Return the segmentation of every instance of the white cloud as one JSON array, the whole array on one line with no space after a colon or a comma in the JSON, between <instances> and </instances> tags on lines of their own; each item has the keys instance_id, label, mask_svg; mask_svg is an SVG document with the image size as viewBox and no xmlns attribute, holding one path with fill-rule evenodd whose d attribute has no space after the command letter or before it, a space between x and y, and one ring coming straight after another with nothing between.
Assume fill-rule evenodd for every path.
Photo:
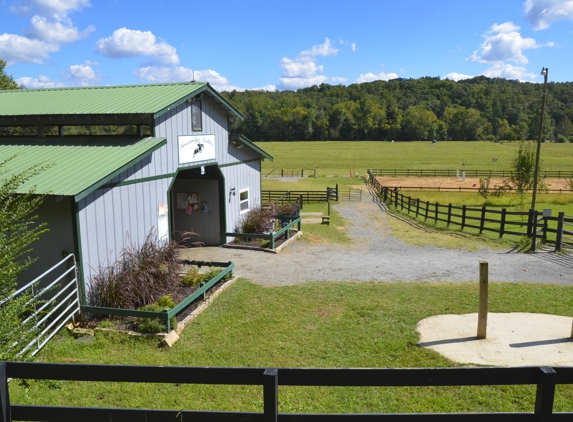
<instances>
[{"instance_id":1,"label":"white cloud","mask_svg":"<svg viewBox=\"0 0 573 422\"><path fill-rule=\"evenodd\" d=\"M245 89L231 85L227 78L221 75L217 72L213 70L202 70L196 71L182 66L168 67L147 66L139 69L133 72L134 76L139 79L147 82L158 83L192 81L194 77L195 81L208 82L218 91L231 91L233 90L242 91Z\"/></svg>"},{"instance_id":2,"label":"white cloud","mask_svg":"<svg viewBox=\"0 0 573 422\"><path fill-rule=\"evenodd\" d=\"M12 10L20 14L31 14L34 10L38 10L43 14L65 14L71 11L79 11L86 7L92 6L91 5L89 0L24 0L20 1L16 1L12 7Z\"/></svg>"},{"instance_id":3,"label":"white cloud","mask_svg":"<svg viewBox=\"0 0 573 422\"><path fill-rule=\"evenodd\" d=\"M50 53L56 52L60 49L57 44L49 43L38 40L33 40L13 34L6 34L0 35L0 57L7 62L8 66L18 62L43 64L49 57Z\"/></svg>"},{"instance_id":4,"label":"white cloud","mask_svg":"<svg viewBox=\"0 0 573 422\"><path fill-rule=\"evenodd\" d=\"M271 91L271 92L276 90L276 86L274 85L269 84L262 87L256 87L249 90L256 91Z\"/></svg>"},{"instance_id":5,"label":"white cloud","mask_svg":"<svg viewBox=\"0 0 573 422\"><path fill-rule=\"evenodd\" d=\"M442 79L449 79L455 81L456 81L473 78L474 76L452 72L454 73L450 73L444 76Z\"/></svg>"},{"instance_id":6,"label":"white cloud","mask_svg":"<svg viewBox=\"0 0 573 422\"><path fill-rule=\"evenodd\" d=\"M341 83L343 83L347 81L347 78L339 77L331 77L330 80L334 82Z\"/></svg>"},{"instance_id":7,"label":"white cloud","mask_svg":"<svg viewBox=\"0 0 573 422\"><path fill-rule=\"evenodd\" d=\"M98 85L101 78L98 72L97 72L91 67L100 63L86 61L85 63L77 65L71 65L68 70L65 74L68 79L71 80L73 85L86 86Z\"/></svg>"},{"instance_id":8,"label":"white cloud","mask_svg":"<svg viewBox=\"0 0 573 422\"><path fill-rule=\"evenodd\" d=\"M22 77L15 80L19 85L23 85L27 88L32 88L30 89L39 88L56 88L65 86L63 83L52 80L46 76L41 75L37 78L27 77Z\"/></svg>"},{"instance_id":9,"label":"white cloud","mask_svg":"<svg viewBox=\"0 0 573 422\"><path fill-rule=\"evenodd\" d=\"M324 44L315 45L309 50L305 50L300 53L297 57L304 56L308 56L312 57L323 56L336 55L339 50L333 47L332 47L330 39L326 38Z\"/></svg>"},{"instance_id":10,"label":"white cloud","mask_svg":"<svg viewBox=\"0 0 573 422\"><path fill-rule=\"evenodd\" d=\"M501 24L495 24L482 36L486 39L481 45L479 50L476 50L467 60L483 63L493 63L507 61L511 61L520 64L527 64L528 60L522 53L523 50L539 48L546 45L551 47L553 43L542 45L537 44L533 38L523 38L519 32L520 27L515 25L511 22L506 22Z\"/></svg>"},{"instance_id":11,"label":"white cloud","mask_svg":"<svg viewBox=\"0 0 573 422\"><path fill-rule=\"evenodd\" d=\"M352 42L351 45L351 49L354 53L357 49L357 47L355 42Z\"/></svg>"},{"instance_id":12,"label":"white cloud","mask_svg":"<svg viewBox=\"0 0 573 422\"><path fill-rule=\"evenodd\" d=\"M330 39L326 38L323 44L313 46L310 50L305 50L300 53L293 59L284 56L281 62L281 66L283 69L283 74L279 79L280 83L279 86L283 89L296 89L323 83L328 80L327 76L319 74L325 70L323 66L316 63L318 57L332 56L337 54L339 50L332 47Z\"/></svg>"},{"instance_id":13,"label":"white cloud","mask_svg":"<svg viewBox=\"0 0 573 422\"><path fill-rule=\"evenodd\" d=\"M568 20L573 20L573 0L527 0L524 4L525 19L528 21L535 30L540 30L548 28L553 23L559 20L567 19Z\"/></svg>"},{"instance_id":14,"label":"white cloud","mask_svg":"<svg viewBox=\"0 0 573 422\"><path fill-rule=\"evenodd\" d=\"M521 81L525 81L528 79L534 79L537 75L534 73L528 72L526 68L522 66L514 66L510 64L500 63L496 63L491 67L484 72L483 71L483 75L492 78L497 77L511 79L517 79Z\"/></svg>"},{"instance_id":15,"label":"white cloud","mask_svg":"<svg viewBox=\"0 0 573 422\"><path fill-rule=\"evenodd\" d=\"M371 81L382 80L387 81L391 79L395 79L399 77L396 73L389 73L381 72L378 74L374 74L370 72L369 73L363 74L362 74L357 78L356 83L373 82Z\"/></svg>"},{"instance_id":16,"label":"white cloud","mask_svg":"<svg viewBox=\"0 0 573 422\"><path fill-rule=\"evenodd\" d=\"M153 32L147 31L131 30L124 27L117 30L109 37L98 40L96 44L96 51L112 58L119 58L145 56L155 57L163 63L168 64L179 64L179 59L175 48L163 41L157 39Z\"/></svg>"},{"instance_id":17,"label":"white cloud","mask_svg":"<svg viewBox=\"0 0 573 422\"><path fill-rule=\"evenodd\" d=\"M42 40L47 42L60 43L70 43L80 39L84 39L88 37L90 33L94 31L95 27L91 25L83 31L79 31L78 28L73 26L71 19L66 16L57 16L50 18L38 15L34 15L31 20L31 27L24 30L24 32L28 37Z\"/></svg>"}]
</instances>

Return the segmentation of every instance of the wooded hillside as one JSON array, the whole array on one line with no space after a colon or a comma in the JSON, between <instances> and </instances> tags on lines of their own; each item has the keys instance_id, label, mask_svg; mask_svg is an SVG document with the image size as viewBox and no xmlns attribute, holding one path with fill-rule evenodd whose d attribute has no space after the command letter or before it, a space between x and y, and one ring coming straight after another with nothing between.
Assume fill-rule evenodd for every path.
<instances>
[{"instance_id":1,"label":"wooded hillside","mask_svg":"<svg viewBox=\"0 0 573 422\"><path fill-rule=\"evenodd\" d=\"M226 92L222 94L235 104L246 117L245 121L232 121L232 131L241 133L255 141L330 140L420 140L428 139L447 140L506 140L537 139L543 84L480 76L458 82L431 77L416 79L398 79L358 84L348 86L323 84L293 91L262 91ZM559 142L573 141L573 82L548 84L548 94L544 125L544 139Z\"/></svg>"}]
</instances>

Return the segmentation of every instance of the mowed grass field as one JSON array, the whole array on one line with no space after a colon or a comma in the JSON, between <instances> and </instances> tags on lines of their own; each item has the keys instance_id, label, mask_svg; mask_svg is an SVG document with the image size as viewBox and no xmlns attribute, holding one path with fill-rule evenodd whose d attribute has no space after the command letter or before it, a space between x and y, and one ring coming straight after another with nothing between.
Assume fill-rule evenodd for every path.
<instances>
[{"instance_id":1,"label":"mowed grass field","mask_svg":"<svg viewBox=\"0 0 573 422\"><path fill-rule=\"evenodd\" d=\"M319 176L332 175L348 176L351 169L363 176L368 168L427 169L449 169L470 170L474 169L495 170L508 170L519 144L515 142L496 143L492 142L459 142L453 141L432 143L428 141L421 142L337 141L328 141L316 142L303 141L299 142L260 142L256 144L274 157L274 163L266 159L263 164L263 177L275 169L316 169ZM573 143L543 143L541 149L542 167L547 170L573 170Z\"/></svg>"},{"instance_id":2,"label":"mowed grass field","mask_svg":"<svg viewBox=\"0 0 573 422\"><path fill-rule=\"evenodd\" d=\"M393 368L462 366L429 349L418 347L419 338L416 328L419 321L433 315L474 313L478 308L479 286L475 283L388 283L312 282L290 286L274 287L256 285L240 279L182 332L181 339L170 349L157 347L157 341L112 334L98 333L92 342L78 341L65 332L50 342L41 356L42 360L62 363L235 367L384 367ZM398 388L296 387L279 387L279 412L371 412L463 412L476 411L533 412L536 386L523 386ZM14 379L10 384L11 403L42 404L72 406L160 408L179 409L262 411L262 388L250 386L65 382L50 384L35 383L27 395ZM572 316L573 291L570 286L505 283L489 283L490 312L535 312ZM555 411L573 411L573 385L557 388Z\"/></svg>"}]
</instances>

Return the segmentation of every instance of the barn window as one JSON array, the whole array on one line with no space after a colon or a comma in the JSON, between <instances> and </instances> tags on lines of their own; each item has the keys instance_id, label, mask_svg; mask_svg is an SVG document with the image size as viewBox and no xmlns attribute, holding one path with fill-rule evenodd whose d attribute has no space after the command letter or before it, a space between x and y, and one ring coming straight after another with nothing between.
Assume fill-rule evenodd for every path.
<instances>
[{"instance_id":1,"label":"barn window","mask_svg":"<svg viewBox=\"0 0 573 422\"><path fill-rule=\"evenodd\" d=\"M202 104L201 100L194 100L191 105L192 130L195 131L202 131Z\"/></svg>"},{"instance_id":2,"label":"barn window","mask_svg":"<svg viewBox=\"0 0 573 422\"><path fill-rule=\"evenodd\" d=\"M240 212L241 214L245 212L249 211L249 188L242 190L239 192L239 196Z\"/></svg>"}]
</instances>

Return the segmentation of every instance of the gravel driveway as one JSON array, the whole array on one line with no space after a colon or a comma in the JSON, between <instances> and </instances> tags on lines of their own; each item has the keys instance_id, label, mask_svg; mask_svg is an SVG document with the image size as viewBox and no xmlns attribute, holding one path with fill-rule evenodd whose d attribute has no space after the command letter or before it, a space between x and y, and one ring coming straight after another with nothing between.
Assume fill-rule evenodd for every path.
<instances>
[{"instance_id":1,"label":"gravel driveway","mask_svg":"<svg viewBox=\"0 0 573 422\"><path fill-rule=\"evenodd\" d=\"M454 282L479 280L479 261L489 261L489 281L553 283L573 285L573 257L549 252L527 253L493 250L467 251L446 249L441 247L408 245L393 237L387 219L395 218L385 212L384 206L364 194L362 202L342 202L334 205L334 209L348 220L347 233L353 240L353 245L313 244L299 240L289 245L278 254L218 247L209 247L190 249L183 251L183 258L210 261L234 261L235 273L256 283L266 285L286 285L312 281L380 281L384 282L407 281Z\"/></svg>"}]
</instances>

